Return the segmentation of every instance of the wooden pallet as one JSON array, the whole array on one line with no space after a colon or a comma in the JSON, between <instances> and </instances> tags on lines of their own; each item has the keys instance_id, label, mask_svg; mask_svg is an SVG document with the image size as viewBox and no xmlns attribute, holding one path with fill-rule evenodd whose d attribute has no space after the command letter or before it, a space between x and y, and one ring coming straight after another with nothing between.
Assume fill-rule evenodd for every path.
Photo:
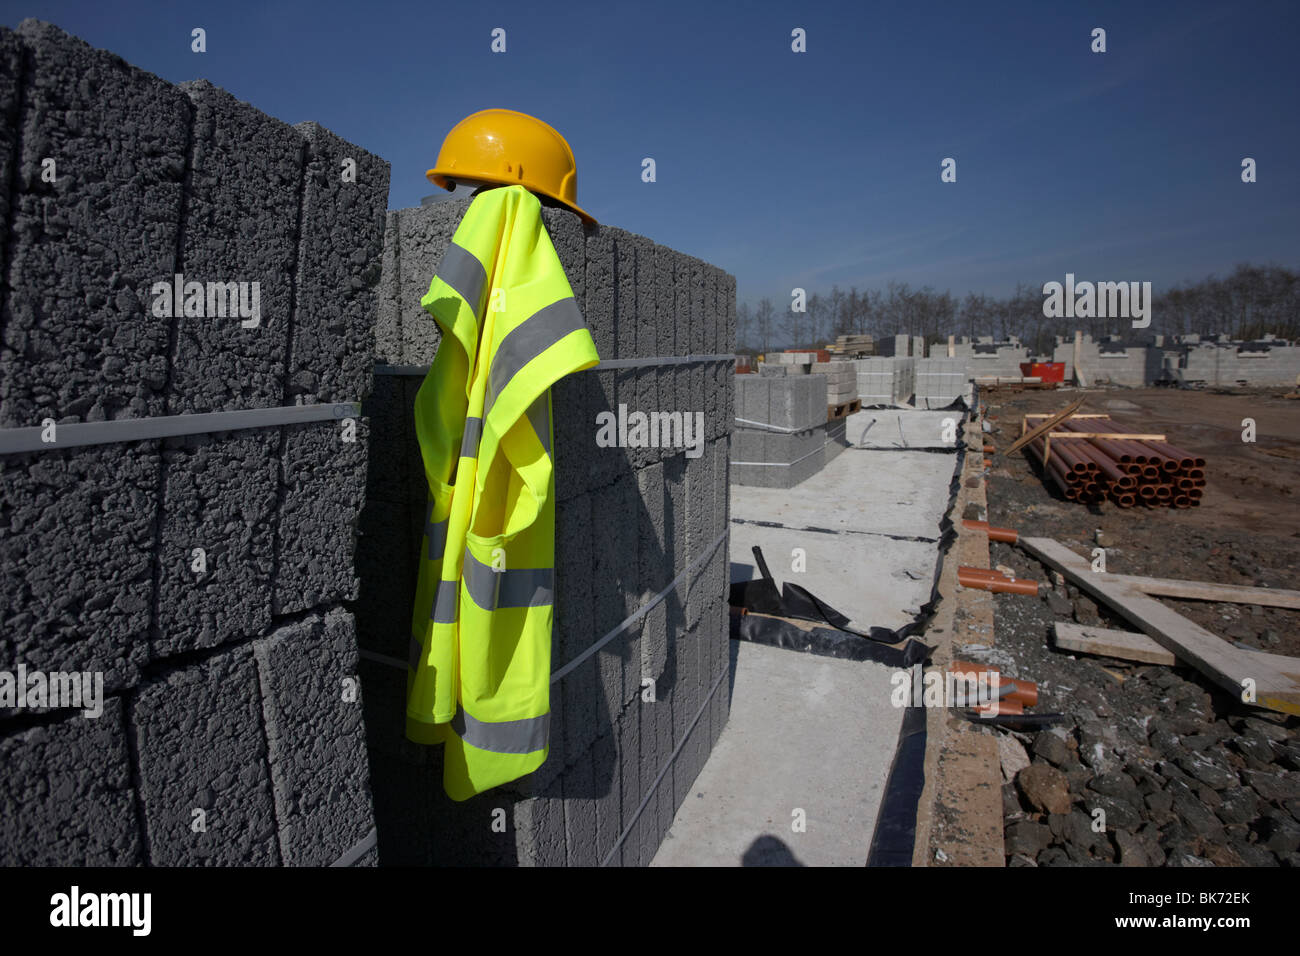
<instances>
[{"instance_id":1,"label":"wooden pallet","mask_svg":"<svg viewBox=\"0 0 1300 956\"><path fill-rule=\"evenodd\" d=\"M862 405L860 398L846 402L828 405L827 421L833 421L845 418L861 409Z\"/></svg>"}]
</instances>

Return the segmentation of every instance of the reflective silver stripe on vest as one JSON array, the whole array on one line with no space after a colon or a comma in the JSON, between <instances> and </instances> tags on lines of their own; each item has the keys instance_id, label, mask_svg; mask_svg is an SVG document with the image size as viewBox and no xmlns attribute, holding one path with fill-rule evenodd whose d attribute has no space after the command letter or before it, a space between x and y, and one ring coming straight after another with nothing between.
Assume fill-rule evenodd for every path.
<instances>
[{"instance_id":1,"label":"reflective silver stripe on vest","mask_svg":"<svg viewBox=\"0 0 1300 956\"><path fill-rule=\"evenodd\" d=\"M489 379L489 398L485 405L484 415L510 381L525 365L572 332L585 329L584 321L574 299L570 296L542 308L508 333L501 341L493 357Z\"/></svg>"},{"instance_id":2,"label":"reflective silver stripe on vest","mask_svg":"<svg viewBox=\"0 0 1300 956\"><path fill-rule=\"evenodd\" d=\"M527 754L542 750L548 742L550 713L539 717L499 722L480 721L467 713L459 706L451 723L452 729L462 740L479 749L502 754Z\"/></svg>"},{"instance_id":3,"label":"reflective silver stripe on vest","mask_svg":"<svg viewBox=\"0 0 1300 956\"><path fill-rule=\"evenodd\" d=\"M427 556L429 560L439 560L443 557L448 529L448 518L436 523L431 521L434 505L433 501L428 501L426 511L425 534L428 540Z\"/></svg>"},{"instance_id":4,"label":"reflective silver stripe on vest","mask_svg":"<svg viewBox=\"0 0 1300 956\"><path fill-rule=\"evenodd\" d=\"M463 579L470 596L478 607L490 611L502 608L513 608L543 606L553 604L553 568L529 569L507 569L498 571L478 560L466 549L463 571Z\"/></svg>"},{"instance_id":5,"label":"reflective silver stripe on vest","mask_svg":"<svg viewBox=\"0 0 1300 956\"><path fill-rule=\"evenodd\" d=\"M439 580L431 616L433 623L452 624L456 623L457 617L457 607L459 591L459 581L453 581Z\"/></svg>"},{"instance_id":6,"label":"reflective silver stripe on vest","mask_svg":"<svg viewBox=\"0 0 1300 956\"><path fill-rule=\"evenodd\" d=\"M408 664L410 669L418 672L419 664L423 656L423 644L420 638L412 635L410 639L410 644L408 656Z\"/></svg>"},{"instance_id":7,"label":"reflective silver stripe on vest","mask_svg":"<svg viewBox=\"0 0 1300 956\"><path fill-rule=\"evenodd\" d=\"M471 253L452 242L448 247L439 265L436 276L464 298L471 309L478 313L480 301L486 281L486 274L482 263Z\"/></svg>"},{"instance_id":8,"label":"reflective silver stripe on vest","mask_svg":"<svg viewBox=\"0 0 1300 956\"><path fill-rule=\"evenodd\" d=\"M477 457L482 435L483 419L475 417L466 417L465 426L460 453L460 457Z\"/></svg>"},{"instance_id":9,"label":"reflective silver stripe on vest","mask_svg":"<svg viewBox=\"0 0 1300 956\"><path fill-rule=\"evenodd\" d=\"M551 428L548 398L548 393L543 393L528 409L526 414L539 440L548 456L551 454Z\"/></svg>"}]
</instances>

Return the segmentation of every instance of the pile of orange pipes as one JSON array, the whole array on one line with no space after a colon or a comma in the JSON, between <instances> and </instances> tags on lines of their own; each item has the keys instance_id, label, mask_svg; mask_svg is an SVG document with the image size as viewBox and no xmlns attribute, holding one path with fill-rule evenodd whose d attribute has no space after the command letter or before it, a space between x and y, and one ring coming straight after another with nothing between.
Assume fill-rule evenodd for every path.
<instances>
[{"instance_id":1,"label":"pile of orange pipes","mask_svg":"<svg viewBox=\"0 0 1300 956\"><path fill-rule=\"evenodd\" d=\"M1138 504L1182 508L1200 506L1205 484L1205 459L1165 442L1146 440L1053 437L1045 469L1066 497L1084 503L1096 503L1108 498L1120 507L1131 507ZM1125 433L1131 430L1119 426L1108 418L1091 418L1080 420L1068 420L1052 428L1053 435L1070 431L1086 433ZM1040 437L1026 445L1043 464L1045 439Z\"/></svg>"}]
</instances>

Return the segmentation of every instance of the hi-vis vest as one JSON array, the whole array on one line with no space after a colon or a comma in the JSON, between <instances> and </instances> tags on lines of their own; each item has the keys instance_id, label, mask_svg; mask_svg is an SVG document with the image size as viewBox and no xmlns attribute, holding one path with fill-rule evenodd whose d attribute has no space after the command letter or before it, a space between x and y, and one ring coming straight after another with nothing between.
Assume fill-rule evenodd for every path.
<instances>
[{"instance_id":1,"label":"hi-vis vest","mask_svg":"<svg viewBox=\"0 0 1300 956\"><path fill-rule=\"evenodd\" d=\"M444 788L457 801L535 771L548 752L550 655L554 604L554 490L550 386L565 375L597 364L598 354L541 218L539 200L520 185L480 192L469 207L421 303L437 322L444 337L416 398L415 421L429 492L413 621L406 718L406 737L420 743L445 743Z\"/></svg>"}]
</instances>

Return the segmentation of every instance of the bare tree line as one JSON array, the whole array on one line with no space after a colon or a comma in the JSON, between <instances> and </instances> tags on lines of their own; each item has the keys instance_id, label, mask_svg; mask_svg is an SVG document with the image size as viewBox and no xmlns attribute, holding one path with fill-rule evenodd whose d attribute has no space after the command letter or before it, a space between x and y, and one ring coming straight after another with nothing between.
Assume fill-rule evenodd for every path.
<instances>
[{"instance_id":1,"label":"bare tree line","mask_svg":"<svg viewBox=\"0 0 1300 956\"><path fill-rule=\"evenodd\" d=\"M946 341L946 336L991 336L1000 341L1016 336L1035 354L1050 354L1057 334L1071 339L1076 329L1098 338L1109 334L1132 335L1124 320L1109 318L1048 318L1044 315L1042 286L1021 282L1008 297L969 293L960 301L949 292L890 281L885 289L845 291L834 285L828 293L816 292L807 297L805 312L795 312L786 303L774 304L770 298L762 298L755 308L744 302L738 308L738 348L762 352L780 348L821 346L844 334L870 334L879 339L901 333L925 338L928 343ZM1284 339L1300 339L1300 274L1284 267L1241 264L1226 278L1212 276L1155 294L1148 334L1227 333L1232 339L1254 339L1269 331Z\"/></svg>"}]
</instances>

